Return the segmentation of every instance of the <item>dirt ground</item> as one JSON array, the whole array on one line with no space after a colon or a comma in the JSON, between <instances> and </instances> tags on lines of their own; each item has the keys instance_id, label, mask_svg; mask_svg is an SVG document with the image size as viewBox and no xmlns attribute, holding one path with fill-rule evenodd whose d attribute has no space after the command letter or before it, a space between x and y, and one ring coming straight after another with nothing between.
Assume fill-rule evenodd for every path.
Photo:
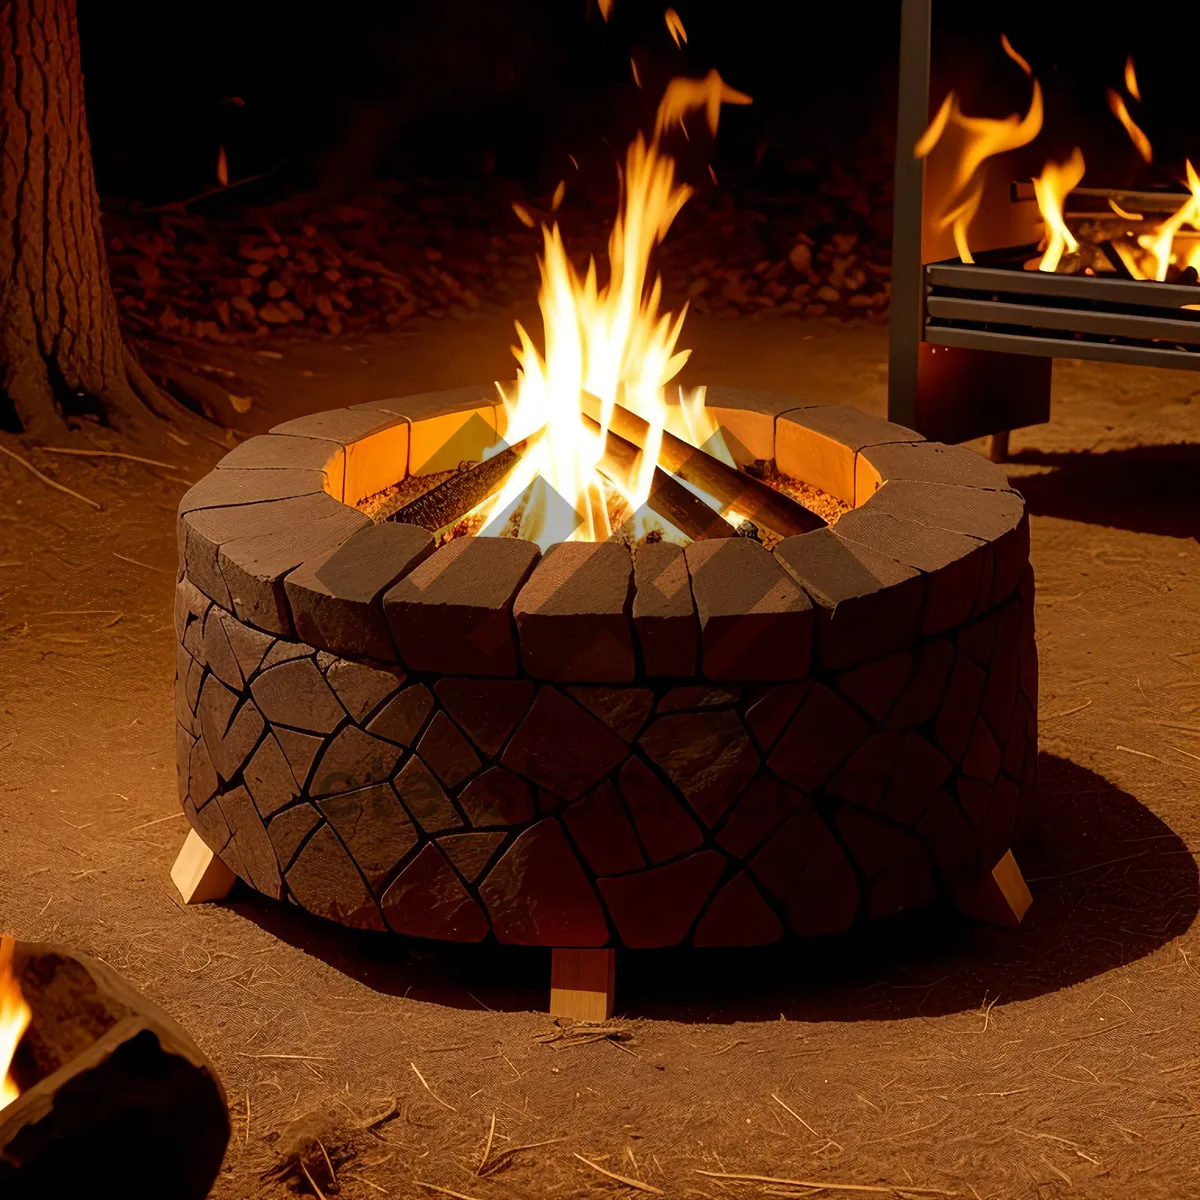
<instances>
[{"instance_id":1,"label":"dirt ground","mask_svg":"<svg viewBox=\"0 0 1200 1200\"><path fill-rule=\"evenodd\" d=\"M182 1022L219 1067L235 1128L216 1198L283 1195L282 1184L263 1178L292 1120L319 1111L343 1197L567 1197L635 1194L596 1168L643 1181L642 1193L719 1198L758 1195L772 1185L719 1179L711 1172L851 1183L885 1194L981 1197L1179 1197L1200 1195L1200 940L1193 928L1200 900L1195 854L1200 851L1200 376L1057 362L1053 422L1014 434L1012 476L1031 504L1041 669L1041 830L1019 854L1036 902L1019 932L971 926L944 912L832 942L752 953L647 953L624 956L618 970L620 1036L576 1044L546 1038L547 953L480 947L455 948L345 932L238 888L228 903L184 909L167 876L185 829L174 786L171 611L176 499L222 452L207 441L177 447L173 468L47 454L4 434L2 444L101 505L100 512L50 489L0 455L0 925L20 938L61 941L106 960ZM314 408L511 376L508 320L478 318L369 339L281 347L277 359L240 349L215 360L251 382L256 401L241 423L247 434ZM687 325L691 376L884 410L886 330L786 320L695 321ZM489 1174L475 1176L494 1117Z\"/></svg>"}]
</instances>

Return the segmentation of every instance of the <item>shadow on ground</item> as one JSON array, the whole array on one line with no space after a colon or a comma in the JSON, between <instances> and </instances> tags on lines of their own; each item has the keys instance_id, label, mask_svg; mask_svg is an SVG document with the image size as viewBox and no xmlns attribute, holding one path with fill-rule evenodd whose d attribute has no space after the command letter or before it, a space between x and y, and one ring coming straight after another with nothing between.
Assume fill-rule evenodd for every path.
<instances>
[{"instance_id":1,"label":"shadow on ground","mask_svg":"<svg viewBox=\"0 0 1200 1200\"><path fill-rule=\"evenodd\" d=\"M1200 909L1200 873L1181 839L1135 797L1067 759L1044 754L1040 758L1040 804L1037 830L1017 853L1035 901L1019 931L978 925L945 908L870 926L842 937L751 951L674 950L623 954L618 961L618 1010L628 1017L709 1022L752 1020L883 1020L971 1011L993 1000L1001 1004L1054 992L1143 957L1186 931ZM240 888L230 906L250 921L378 992L461 1008L545 1011L549 957L545 950L488 945L454 946L349 930Z\"/></svg>"},{"instance_id":2,"label":"shadow on ground","mask_svg":"<svg viewBox=\"0 0 1200 1200\"><path fill-rule=\"evenodd\" d=\"M1014 475L1013 485L1025 496L1030 513L1139 532L1178 537L1200 537L1200 490L1195 483L1200 474L1200 443L1175 443L1101 452L1050 452L1031 449L1012 455L1013 464L1054 468L1041 474Z\"/></svg>"}]
</instances>

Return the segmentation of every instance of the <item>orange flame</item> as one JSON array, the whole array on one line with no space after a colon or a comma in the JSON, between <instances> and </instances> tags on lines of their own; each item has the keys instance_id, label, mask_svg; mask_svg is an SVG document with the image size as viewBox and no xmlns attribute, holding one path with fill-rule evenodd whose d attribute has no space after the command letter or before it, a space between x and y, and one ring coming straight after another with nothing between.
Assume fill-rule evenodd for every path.
<instances>
[{"instance_id":1,"label":"orange flame","mask_svg":"<svg viewBox=\"0 0 1200 1200\"><path fill-rule=\"evenodd\" d=\"M704 408L703 389L668 406L665 388L684 366L690 352L676 349L686 310L676 315L660 312L661 278L650 278L649 258L694 190L676 181L674 160L659 149L662 133L694 111L704 109L715 133L721 102L750 103L750 98L726 86L714 70L705 80L673 80L664 94L651 142L639 135L627 151L618 210L609 241L610 277L601 287L594 259L582 277L570 262L558 225L545 226L539 304L544 324L545 353L540 353L523 327L517 323L519 372L515 395L501 394L507 417L505 438L508 445L542 431L503 487L476 512L509 513L524 500L517 534L544 547L565 540L606 540L612 533L608 501L615 491L637 518L649 493L664 428L733 464L715 425ZM609 419L618 400L650 423L650 433L631 480L615 480L600 473ZM599 433L583 421L583 393L600 399L602 420ZM508 532L489 525L484 534Z\"/></svg>"},{"instance_id":2,"label":"orange flame","mask_svg":"<svg viewBox=\"0 0 1200 1200\"><path fill-rule=\"evenodd\" d=\"M963 113L956 93L951 91L914 147L914 157L925 158L939 142L951 125L960 130L965 139L956 164L952 183L935 223L939 229L952 228L956 247L963 262L973 262L967 239L967 230L982 201L984 181L980 169L988 158L1027 145L1041 130L1043 119L1043 100L1039 81L1033 77L1031 102L1025 117L1014 114L1002 119L972 117ZM1006 37L1002 36L1001 42L1006 53L1032 77L1028 62L1014 50Z\"/></svg>"},{"instance_id":3,"label":"orange flame","mask_svg":"<svg viewBox=\"0 0 1200 1200\"><path fill-rule=\"evenodd\" d=\"M1200 178L1191 162L1186 162L1187 182L1191 195L1181 207L1153 233L1143 234L1138 240L1140 246L1151 251L1156 261L1155 280L1165 281L1169 267L1175 262L1174 243L1177 233L1185 224L1200 231ZM1195 266L1200 272L1200 245L1193 248L1184 266Z\"/></svg>"},{"instance_id":4,"label":"orange flame","mask_svg":"<svg viewBox=\"0 0 1200 1200\"><path fill-rule=\"evenodd\" d=\"M1140 91L1135 71L1133 57L1129 56L1126 62L1124 72L1124 80L1126 89L1135 101L1140 103L1141 99Z\"/></svg>"},{"instance_id":5,"label":"orange flame","mask_svg":"<svg viewBox=\"0 0 1200 1200\"><path fill-rule=\"evenodd\" d=\"M1110 109L1126 130L1132 142L1145 162L1149 163L1153 160L1151 142L1143 131L1133 120L1122 97L1114 90L1110 88L1106 93Z\"/></svg>"},{"instance_id":6,"label":"orange flame","mask_svg":"<svg viewBox=\"0 0 1200 1200\"><path fill-rule=\"evenodd\" d=\"M3 937L0 941L0 1111L19 1097L20 1091L10 1074L11 1063L21 1039L32 1018L32 1013L22 994L18 983L12 973L12 962L14 943L11 938Z\"/></svg>"},{"instance_id":7,"label":"orange flame","mask_svg":"<svg viewBox=\"0 0 1200 1200\"><path fill-rule=\"evenodd\" d=\"M229 183L229 178L226 152L224 146L220 144L216 170L217 180L222 187L227 187Z\"/></svg>"},{"instance_id":8,"label":"orange flame","mask_svg":"<svg viewBox=\"0 0 1200 1200\"><path fill-rule=\"evenodd\" d=\"M677 46L688 41L687 34L681 19L673 8L667 8L664 15L666 26Z\"/></svg>"},{"instance_id":9,"label":"orange flame","mask_svg":"<svg viewBox=\"0 0 1200 1200\"><path fill-rule=\"evenodd\" d=\"M1066 196L1078 185L1084 174L1085 164L1081 149L1076 147L1068 161L1062 164L1046 161L1042 175L1033 180L1036 199L1046 226L1047 247L1038 269L1044 272L1055 272L1064 252L1075 253L1079 244L1066 225L1063 213L1063 206Z\"/></svg>"}]
</instances>

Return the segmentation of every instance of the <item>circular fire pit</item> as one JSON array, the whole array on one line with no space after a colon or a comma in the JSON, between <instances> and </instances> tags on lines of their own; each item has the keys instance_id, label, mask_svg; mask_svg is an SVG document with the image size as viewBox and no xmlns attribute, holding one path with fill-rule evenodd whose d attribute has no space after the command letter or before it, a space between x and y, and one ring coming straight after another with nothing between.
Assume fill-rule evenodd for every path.
<instances>
[{"instance_id":1,"label":"circular fire pit","mask_svg":"<svg viewBox=\"0 0 1200 1200\"><path fill-rule=\"evenodd\" d=\"M859 918L886 918L950 895L969 913L1020 917L1020 878L1008 848L1033 807L1038 683L1025 505L999 469L967 449L926 442L910 431L842 406L781 409L781 398L712 387L707 403L742 463L765 459L852 507L834 526L786 538L771 550L740 536L673 545L566 542L545 552L518 538L462 537L439 546L424 528L372 520L352 506L409 475L429 474L478 457L504 434L504 409L478 387L326 412L288 422L234 450L180 502L176 696L180 796L191 825L216 855L252 887L347 925L431 938L572 947L745 946L844 930Z\"/></svg>"}]
</instances>

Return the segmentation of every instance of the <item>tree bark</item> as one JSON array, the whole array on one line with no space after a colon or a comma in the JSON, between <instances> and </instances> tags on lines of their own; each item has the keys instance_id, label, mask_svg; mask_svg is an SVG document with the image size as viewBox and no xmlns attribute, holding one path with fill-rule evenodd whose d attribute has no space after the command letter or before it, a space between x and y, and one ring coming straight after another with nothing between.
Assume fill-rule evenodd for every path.
<instances>
[{"instance_id":1,"label":"tree bark","mask_svg":"<svg viewBox=\"0 0 1200 1200\"><path fill-rule=\"evenodd\" d=\"M68 418L89 413L126 430L145 423L147 417L168 418L182 411L150 381L122 340L107 265L86 120L75 0L0 0L0 420L39 438L61 436Z\"/></svg>"}]
</instances>

